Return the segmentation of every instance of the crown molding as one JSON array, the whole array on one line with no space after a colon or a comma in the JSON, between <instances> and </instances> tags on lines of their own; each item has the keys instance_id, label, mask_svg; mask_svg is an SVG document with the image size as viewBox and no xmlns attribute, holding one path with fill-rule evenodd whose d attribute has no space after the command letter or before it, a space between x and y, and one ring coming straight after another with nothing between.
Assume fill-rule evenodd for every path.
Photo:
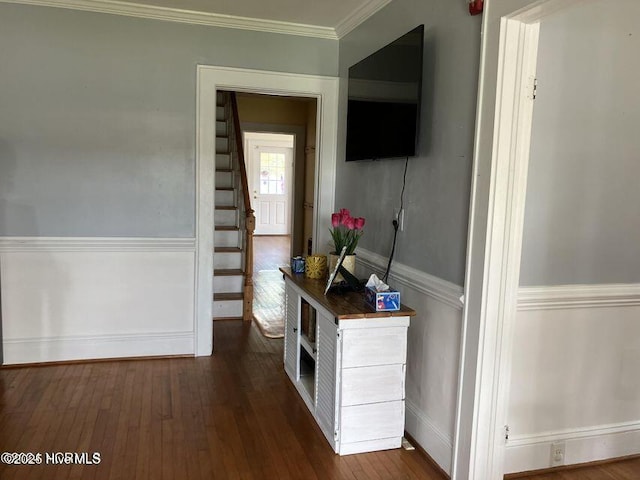
<instances>
[{"instance_id":1,"label":"crown molding","mask_svg":"<svg viewBox=\"0 0 640 480\"><path fill-rule=\"evenodd\" d=\"M338 24L335 29L336 38L340 39L349 33L392 1L393 0L370 0Z\"/></svg>"},{"instance_id":2,"label":"crown molding","mask_svg":"<svg viewBox=\"0 0 640 480\"><path fill-rule=\"evenodd\" d=\"M338 38L335 28L269 20L178 9L111 0L0 0L0 2L53 7L119 15L191 24L250 30L337 40ZM379 3L380 0L375 0L370 3ZM391 0L381 0L386 4Z\"/></svg>"}]
</instances>

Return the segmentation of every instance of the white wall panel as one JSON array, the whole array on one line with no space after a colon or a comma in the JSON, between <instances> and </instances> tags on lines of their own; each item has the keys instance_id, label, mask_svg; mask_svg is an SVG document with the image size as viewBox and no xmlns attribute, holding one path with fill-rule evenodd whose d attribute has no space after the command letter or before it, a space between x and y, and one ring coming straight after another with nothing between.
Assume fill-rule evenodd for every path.
<instances>
[{"instance_id":1,"label":"white wall panel","mask_svg":"<svg viewBox=\"0 0 640 480\"><path fill-rule=\"evenodd\" d=\"M42 362L64 360L144 355L193 354L194 322L194 240L77 239L59 239L25 238L18 240L4 238L0 244L3 333L6 363Z\"/></svg>"},{"instance_id":2,"label":"white wall panel","mask_svg":"<svg viewBox=\"0 0 640 480\"><path fill-rule=\"evenodd\" d=\"M519 296L522 303L515 322L513 358L508 419L510 434L506 455L506 472L516 472L549 467L551 443L566 442L565 464L580 463L640 453L640 387L637 371L640 360L640 292L637 285L599 286L589 285L582 289L572 286L522 288Z\"/></svg>"},{"instance_id":3,"label":"white wall panel","mask_svg":"<svg viewBox=\"0 0 640 480\"><path fill-rule=\"evenodd\" d=\"M390 285L401 292L401 301L415 310L417 314L411 318L407 338L407 366L405 391L406 409L405 429L446 472L450 473L458 383L458 372L462 315L461 287L399 263L394 263L389 280ZM380 278L386 267L387 259L359 247L357 251L358 275L364 278L375 272Z\"/></svg>"}]
</instances>

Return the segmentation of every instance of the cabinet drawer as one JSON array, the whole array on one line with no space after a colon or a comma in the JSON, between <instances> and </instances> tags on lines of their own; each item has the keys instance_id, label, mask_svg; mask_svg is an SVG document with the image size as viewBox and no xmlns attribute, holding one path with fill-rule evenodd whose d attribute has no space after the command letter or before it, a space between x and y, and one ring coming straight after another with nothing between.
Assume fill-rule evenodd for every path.
<instances>
[{"instance_id":1,"label":"cabinet drawer","mask_svg":"<svg viewBox=\"0 0 640 480\"><path fill-rule=\"evenodd\" d=\"M341 404L345 406L401 400L404 399L404 365L400 364L388 365L342 369L341 394Z\"/></svg>"},{"instance_id":2,"label":"cabinet drawer","mask_svg":"<svg viewBox=\"0 0 640 480\"><path fill-rule=\"evenodd\" d=\"M341 443L347 443L358 442L395 437L401 437L404 432L404 401L389 402L343 407L341 410L340 439Z\"/></svg>"},{"instance_id":3,"label":"cabinet drawer","mask_svg":"<svg viewBox=\"0 0 640 480\"><path fill-rule=\"evenodd\" d=\"M343 329L342 356L342 368L406 363L406 339L407 331L406 327L390 327L386 328L358 329Z\"/></svg>"}]
</instances>

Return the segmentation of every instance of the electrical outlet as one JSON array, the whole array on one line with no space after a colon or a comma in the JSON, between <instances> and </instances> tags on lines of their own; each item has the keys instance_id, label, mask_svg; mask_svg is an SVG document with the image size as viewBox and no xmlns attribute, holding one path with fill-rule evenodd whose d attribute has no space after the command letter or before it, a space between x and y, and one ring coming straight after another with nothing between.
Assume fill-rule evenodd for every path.
<instances>
[{"instance_id":1,"label":"electrical outlet","mask_svg":"<svg viewBox=\"0 0 640 480\"><path fill-rule=\"evenodd\" d=\"M403 209L394 209L394 218L398 223L398 227L399 231L404 231L404 216L405 210Z\"/></svg>"},{"instance_id":2,"label":"electrical outlet","mask_svg":"<svg viewBox=\"0 0 640 480\"><path fill-rule=\"evenodd\" d=\"M565 442L555 442L557 443L552 443L550 453L550 464L552 467L556 466L565 465Z\"/></svg>"}]
</instances>

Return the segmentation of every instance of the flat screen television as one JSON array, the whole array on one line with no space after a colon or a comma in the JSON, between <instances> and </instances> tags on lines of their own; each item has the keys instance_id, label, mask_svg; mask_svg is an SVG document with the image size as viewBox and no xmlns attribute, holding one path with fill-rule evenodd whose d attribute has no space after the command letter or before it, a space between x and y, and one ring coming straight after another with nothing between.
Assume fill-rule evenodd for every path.
<instances>
[{"instance_id":1,"label":"flat screen television","mask_svg":"<svg viewBox=\"0 0 640 480\"><path fill-rule=\"evenodd\" d=\"M424 32L424 24L414 29L349 68L348 77L348 97L346 155L346 161L412 157L416 155L418 146L421 97Z\"/></svg>"}]
</instances>

